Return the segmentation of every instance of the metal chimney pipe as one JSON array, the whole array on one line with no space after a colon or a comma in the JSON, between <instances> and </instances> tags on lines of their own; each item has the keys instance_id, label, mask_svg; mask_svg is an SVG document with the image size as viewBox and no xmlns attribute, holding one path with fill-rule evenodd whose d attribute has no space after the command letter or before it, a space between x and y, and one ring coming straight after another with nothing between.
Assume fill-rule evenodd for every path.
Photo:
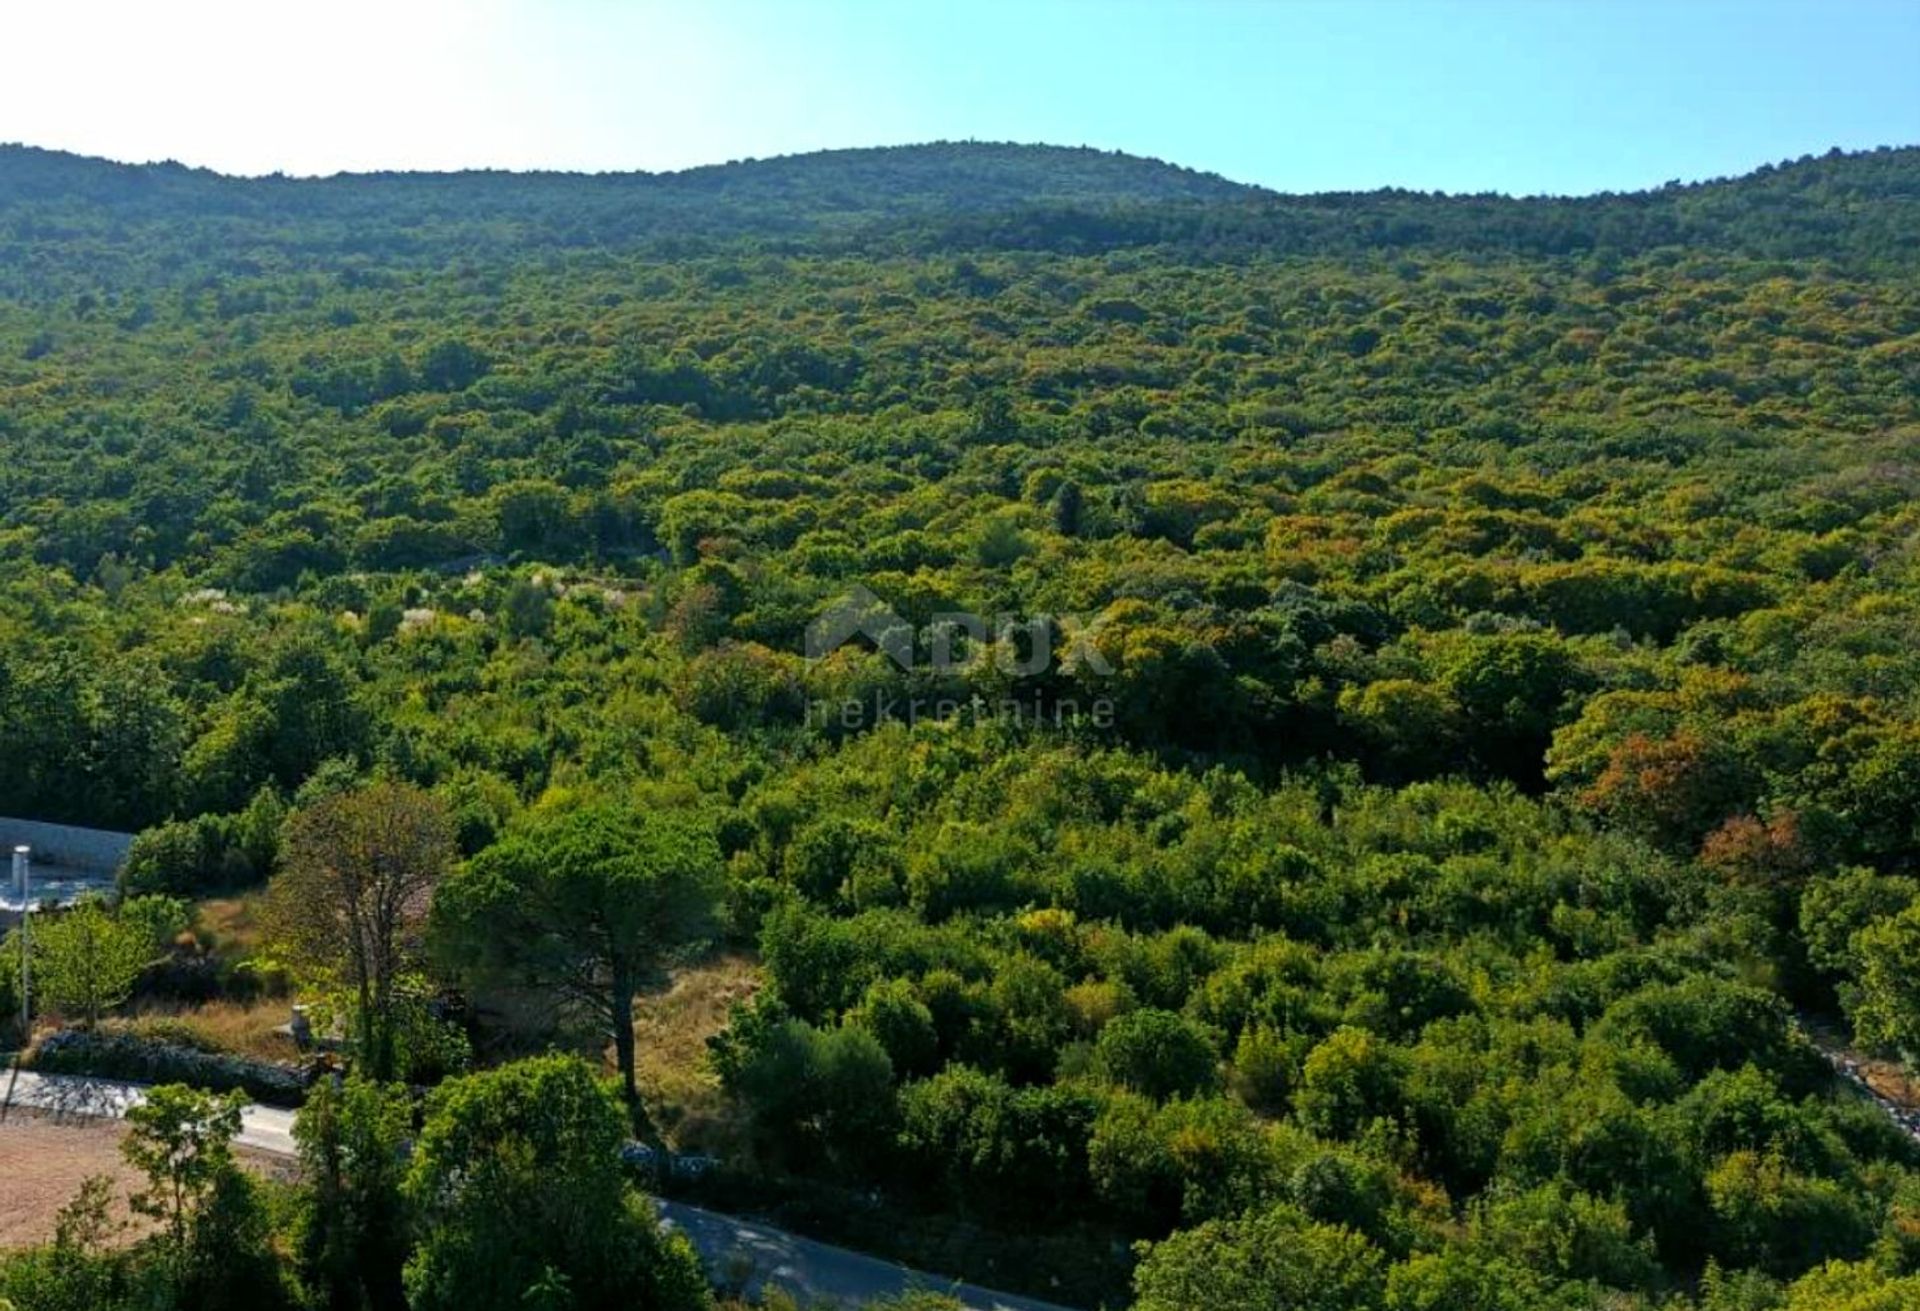
<instances>
[{"instance_id":1,"label":"metal chimney pipe","mask_svg":"<svg viewBox=\"0 0 1920 1311\"><path fill-rule=\"evenodd\" d=\"M13 849L12 864L14 879L19 892L21 907L20 942L21 1015L21 1039L23 1052L30 1042L31 1036L31 948L30 925L31 904L29 846L19 845Z\"/></svg>"}]
</instances>

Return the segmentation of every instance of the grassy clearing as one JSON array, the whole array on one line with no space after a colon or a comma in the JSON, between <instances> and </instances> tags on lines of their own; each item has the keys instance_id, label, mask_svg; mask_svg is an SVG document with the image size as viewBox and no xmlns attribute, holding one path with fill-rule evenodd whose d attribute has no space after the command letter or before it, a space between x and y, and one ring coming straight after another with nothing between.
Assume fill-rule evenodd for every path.
<instances>
[{"instance_id":1,"label":"grassy clearing","mask_svg":"<svg viewBox=\"0 0 1920 1311\"><path fill-rule=\"evenodd\" d=\"M252 956L259 951L265 934L258 917L265 892L253 892L234 897L209 899L195 905L192 921L192 932L202 948L212 954L236 960Z\"/></svg>"},{"instance_id":2,"label":"grassy clearing","mask_svg":"<svg viewBox=\"0 0 1920 1311\"><path fill-rule=\"evenodd\" d=\"M129 1029L143 1037L162 1038L184 1035L196 1046L265 1061L292 1061L300 1055L288 1034L275 1030L289 1021L290 1003L285 998L268 998L248 1002L217 1001L196 1005L154 1002L141 1004L128 1022Z\"/></svg>"},{"instance_id":3,"label":"grassy clearing","mask_svg":"<svg viewBox=\"0 0 1920 1311\"><path fill-rule=\"evenodd\" d=\"M664 988L640 998L636 1008L636 1075L647 1107L676 1150L725 1154L739 1132L707 1060L706 1039L724 1028L732 1004L749 999L761 984L758 962L750 956L726 953L677 970Z\"/></svg>"}]
</instances>

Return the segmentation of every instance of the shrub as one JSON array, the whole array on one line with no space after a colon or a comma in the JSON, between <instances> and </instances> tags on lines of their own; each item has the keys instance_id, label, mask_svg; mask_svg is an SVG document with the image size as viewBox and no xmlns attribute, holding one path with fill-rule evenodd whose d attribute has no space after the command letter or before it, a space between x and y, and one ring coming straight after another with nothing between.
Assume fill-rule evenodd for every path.
<instances>
[{"instance_id":1,"label":"shrub","mask_svg":"<svg viewBox=\"0 0 1920 1311\"><path fill-rule=\"evenodd\" d=\"M204 814L189 820L172 821L144 831L135 837L119 877L121 888L130 895L165 894L194 896L253 885L267 878L277 855L278 831L286 811L273 791L264 788L246 809L231 815Z\"/></svg>"},{"instance_id":2,"label":"shrub","mask_svg":"<svg viewBox=\"0 0 1920 1311\"><path fill-rule=\"evenodd\" d=\"M1218 1084L1218 1060L1211 1037L1199 1024L1164 1010L1142 1009L1117 1017L1101 1031L1095 1050L1096 1069L1108 1079L1159 1101L1211 1091Z\"/></svg>"},{"instance_id":3,"label":"shrub","mask_svg":"<svg viewBox=\"0 0 1920 1311\"><path fill-rule=\"evenodd\" d=\"M1232 1221L1206 1223L1146 1248L1136 1276L1136 1311L1183 1311L1204 1306L1215 1311L1253 1311L1257 1308L1297 1308L1301 1311L1358 1311L1379 1306L1384 1289L1384 1257L1365 1238L1345 1228L1312 1223L1297 1209L1284 1205Z\"/></svg>"}]
</instances>

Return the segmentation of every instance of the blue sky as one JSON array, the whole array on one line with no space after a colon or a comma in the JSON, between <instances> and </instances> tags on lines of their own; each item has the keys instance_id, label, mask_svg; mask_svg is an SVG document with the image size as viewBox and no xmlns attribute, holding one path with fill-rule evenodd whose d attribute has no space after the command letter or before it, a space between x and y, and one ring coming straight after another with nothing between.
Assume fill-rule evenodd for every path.
<instances>
[{"instance_id":1,"label":"blue sky","mask_svg":"<svg viewBox=\"0 0 1920 1311\"><path fill-rule=\"evenodd\" d=\"M1722 175L1828 148L1920 143L1920 0L1666 0L1185 0L972 0L687 0L171 0L0 0L0 138L126 159L170 158L240 173L455 167L659 169L831 147L964 138L1084 144L1148 154L1292 192L1373 187L1579 193Z\"/></svg>"}]
</instances>

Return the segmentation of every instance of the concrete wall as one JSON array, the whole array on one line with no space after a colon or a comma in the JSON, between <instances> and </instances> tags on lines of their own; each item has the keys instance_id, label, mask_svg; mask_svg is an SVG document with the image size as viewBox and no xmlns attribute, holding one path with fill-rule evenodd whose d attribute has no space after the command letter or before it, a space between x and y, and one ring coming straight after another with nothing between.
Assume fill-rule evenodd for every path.
<instances>
[{"instance_id":1,"label":"concrete wall","mask_svg":"<svg viewBox=\"0 0 1920 1311\"><path fill-rule=\"evenodd\" d=\"M32 847L31 858L35 866L48 865L102 875L113 875L125 859L133 839L132 834L0 817L0 882L4 882L10 870L12 849L19 844Z\"/></svg>"}]
</instances>

